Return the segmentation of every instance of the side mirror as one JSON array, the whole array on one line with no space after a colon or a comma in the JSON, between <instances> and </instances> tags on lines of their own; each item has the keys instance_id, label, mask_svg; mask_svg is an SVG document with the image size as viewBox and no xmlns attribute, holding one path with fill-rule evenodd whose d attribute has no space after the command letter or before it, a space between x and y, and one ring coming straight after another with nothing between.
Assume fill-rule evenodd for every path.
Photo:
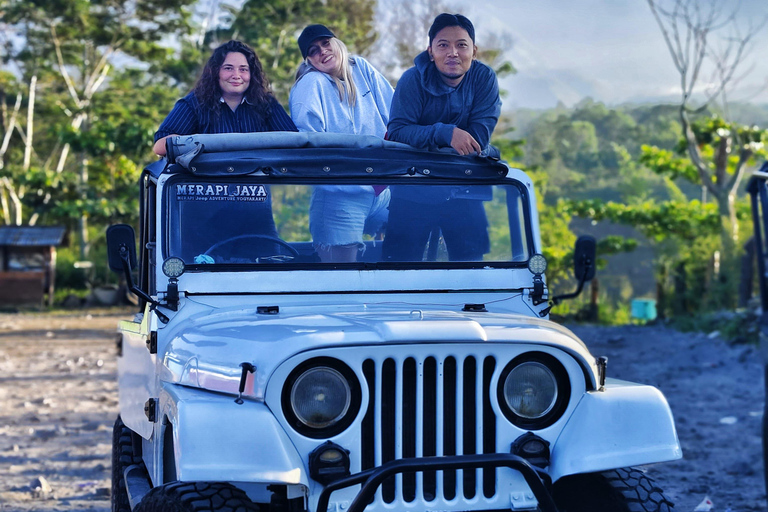
<instances>
[{"instance_id":1,"label":"side mirror","mask_svg":"<svg viewBox=\"0 0 768 512\"><path fill-rule=\"evenodd\" d=\"M574 275L577 280L585 282L591 281L595 277L596 267L596 239L587 235L583 235L578 238L575 244L574 255Z\"/></svg>"},{"instance_id":2,"label":"side mirror","mask_svg":"<svg viewBox=\"0 0 768 512\"><path fill-rule=\"evenodd\" d=\"M124 224L119 224L108 227L106 232L108 255L108 262L110 269L116 272L122 272L125 276L128 288L130 291L151 305L151 309L155 311L159 319L164 323L168 323L168 317L157 309L159 302L155 300L144 291L134 284L132 277L132 269L136 267L137 263L136 253L135 232L131 226Z\"/></svg>"},{"instance_id":3,"label":"side mirror","mask_svg":"<svg viewBox=\"0 0 768 512\"><path fill-rule=\"evenodd\" d=\"M596 263L596 241L592 236L584 235L578 238L575 244L574 251L574 271L578 284L577 289L571 293L556 296L551 299L551 305L558 305L562 300L574 298L580 294L583 288L585 283L591 280L595 277ZM539 314L543 316L548 313L549 307Z\"/></svg>"},{"instance_id":4,"label":"side mirror","mask_svg":"<svg viewBox=\"0 0 768 512\"><path fill-rule=\"evenodd\" d=\"M121 254L127 254L130 269L134 269L137 265L135 235L133 228L129 225L125 224L117 224L108 227L106 233L108 252L108 263L111 270L115 272L122 273L125 271Z\"/></svg>"}]
</instances>

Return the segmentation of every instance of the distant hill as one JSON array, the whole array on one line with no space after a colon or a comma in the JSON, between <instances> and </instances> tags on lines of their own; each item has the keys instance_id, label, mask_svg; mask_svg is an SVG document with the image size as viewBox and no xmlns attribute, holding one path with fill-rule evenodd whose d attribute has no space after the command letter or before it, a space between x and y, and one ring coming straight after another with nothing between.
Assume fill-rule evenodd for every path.
<instances>
[{"instance_id":1,"label":"distant hill","mask_svg":"<svg viewBox=\"0 0 768 512\"><path fill-rule=\"evenodd\" d=\"M761 104L757 105L751 104L745 104L734 104L729 107L730 115L725 117L730 117L740 123L747 125L756 125L764 128L768 127L768 104Z\"/></svg>"},{"instance_id":2,"label":"distant hill","mask_svg":"<svg viewBox=\"0 0 768 512\"><path fill-rule=\"evenodd\" d=\"M507 125L513 129L513 138L525 138L534 124L543 116L564 113L578 108L578 104L571 109L561 104L549 109L518 109L503 112L502 116ZM761 127L768 127L768 103L763 104L735 103L728 106L729 115L725 116L745 125L757 125ZM643 102L639 103L626 103L621 105L607 106L607 107L634 115L641 112L666 111L673 115L678 106L671 103L663 103L657 104ZM643 123L643 118L636 118L639 124Z\"/></svg>"}]
</instances>

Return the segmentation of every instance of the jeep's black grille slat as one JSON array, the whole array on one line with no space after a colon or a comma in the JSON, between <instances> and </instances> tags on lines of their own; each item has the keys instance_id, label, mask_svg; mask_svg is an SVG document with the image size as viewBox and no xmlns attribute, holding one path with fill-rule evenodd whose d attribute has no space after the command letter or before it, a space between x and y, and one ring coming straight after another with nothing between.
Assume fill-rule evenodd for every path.
<instances>
[{"instance_id":1,"label":"jeep's black grille slat","mask_svg":"<svg viewBox=\"0 0 768 512\"><path fill-rule=\"evenodd\" d=\"M431 356L422 359L411 356L403 359L386 358L381 360L367 359L362 367L370 401L362 423L361 442L361 469L365 470L398 458L460 455L482 453L496 453L496 417L492 410L490 383L496 367L495 357L468 356L460 358L449 356L441 359ZM496 470L436 471L408 473L391 477L382 484L379 499L386 503L442 500L451 501L458 497L469 500L479 495L489 499L496 495Z\"/></svg>"},{"instance_id":2,"label":"jeep's black grille slat","mask_svg":"<svg viewBox=\"0 0 768 512\"><path fill-rule=\"evenodd\" d=\"M437 419L437 385L436 360L432 357L428 357L424 363L424 377L423 402L424 406L423 425L424 423L422 444L423 448L423 456L428 457L437 455L437 441L436 437ZM432 501L436 495L437 475L436 471L429 471L424 473L424 493L426 501Z\"/></svg>"},{"instance_id":3,"label":"jeep's black grille slat","mask_svg":"<svg viewBox=\"0 0 768 512\"><path fill-rule=\"evenodd\" d=\"M495 416L491 404L491 380L495 367L495 358L487 357L484 362L483 367L483 377L482 382L483 404L482 408L483 414L482 425L491 425L495 424ZM492 469L483 469L483 495L487 498L492 498L495 494L496 471ZM483 430L483 453L496 453L496 433L495 429L487 428Z\"/></svg>"},{"instance_id":4,"label":"jeep's black grille slat","mask_svg":"<svg viewBox=\"0 0 768 512\"><path fill-rule=\"evenodd\" d=\"M416 394L417 384L416 365L413 358L408 358L405 362L403 370L402 386L403 392L402 451L403 458L412 458L416 456L416 405L417 398ZM415 500L416 473L406 473L402 475L403 481L403 497L406 502L411 502Z\"/></svg>"},{"instance_id":5,"label":"jeep's black grille slat","mask_svg":"<svg viewBox=\"0 0 768 512\"><path fill-rule=\"evenodd\" d=\"M452 357L448 357L444 364L444 374L443 389L444 397L443 404L444 408L443 415L443 455L456 455L456 424L455 420L456 414L456 360ZM443 495L446 500L451 500L455 498L456 494L456 471L447 471L443 473L444 478Z\"/></svg>"},{"instance_id":6,"label":"jeep's black grille slat","mask_svg":"<svg viewBox=\"0 0 768 512\"><path fill-rule=\"evenodd\" d=\"M373 446L375 439L374 423L375 419L376 390L375 386L376 370L373 360L366 360L363 365L363 372L370 397L369 403L361 426L361 438L362 446ZM374 450L370 449L361 451L361 469L364 470L375 467L375 454Z\"/></svg>"},{"instance_id":7,"label":"jeep's black grille slat","mask_svg":"<svg viewBox=\"0 0 768 512\"><path fill-rule=\"evenodd\" d=\"M463 426L476 425L475 409L476 405L475 399L476 367L475 360L472 356L464 360L464 364L462 384L463 387L462 422ZM472 469L463 471L463 486L464 496L471 499L475 497L476 475L476 470ZM476 432L475 428L468 428L464 427L462 435L463 439L463 454L476 454Z\"/></svg>"},{"instance_id":8,"label":"jeep's black grille slat","mask_svg":"<svg viewBox=\"0 0 768 512\"><path fill-rule=\"evenodd\" d=\"M381 443L381 458L382 464L395 459L396 423L396 377L397 371L394 359L387 359L384 363L382 371L381 413L382 423L382 434L386 431L387 435L382 435ZM395 497L395 477L390 477L382 484L382 491L385 502L390 503L394 501Z\"/></svg>"}]
</instances>

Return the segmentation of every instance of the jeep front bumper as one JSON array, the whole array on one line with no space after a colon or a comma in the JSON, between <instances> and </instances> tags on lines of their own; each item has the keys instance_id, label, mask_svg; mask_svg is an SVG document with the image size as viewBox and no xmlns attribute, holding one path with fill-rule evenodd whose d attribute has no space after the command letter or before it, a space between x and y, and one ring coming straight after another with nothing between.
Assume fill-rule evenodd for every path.
<instances>
[{"instance_id":1,"label":"jeep front bumper","mask_svg":"<svg viewBox=\"0 0 768 512\"><path fill-rule=\"evenodd\" d=\"M557 508L544 482L542 475L546 478L546 474L543 470L536 468L523 458L510 454L482 454L474 455L413 458L394 460L377 467L338 480L326 486L319 497L316 512L327 512L331 494L335 491L360 484L361 488L345 512L362 512L374 497L377 490L387 478L400 473L413 473L427 471L444 471L470 469L506 467L517 471L522 475L538 502L538 509L542 512L557 512ZM529 499L524 508L535 508L536 504ZM512 509L521 508L512 503Z\"/></svg>"}]
</instances>

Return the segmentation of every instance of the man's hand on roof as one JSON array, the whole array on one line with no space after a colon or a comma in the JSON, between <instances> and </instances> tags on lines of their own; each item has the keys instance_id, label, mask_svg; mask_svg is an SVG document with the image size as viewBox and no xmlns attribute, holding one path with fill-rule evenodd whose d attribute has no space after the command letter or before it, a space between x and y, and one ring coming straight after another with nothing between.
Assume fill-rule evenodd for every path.
<instances>
[{"instance_id":1,"label":"man's hand on roof","mask_svg":"<svg viewBox=\"0 0 768 512\"><path fill-rule=\"evenodd\" d=\"M451 145L460 155L467 155L473 153L479 153L482 149L477 141L466 131L457 127L455 127L452 134Z\"/></svg>"}]
</instances>

